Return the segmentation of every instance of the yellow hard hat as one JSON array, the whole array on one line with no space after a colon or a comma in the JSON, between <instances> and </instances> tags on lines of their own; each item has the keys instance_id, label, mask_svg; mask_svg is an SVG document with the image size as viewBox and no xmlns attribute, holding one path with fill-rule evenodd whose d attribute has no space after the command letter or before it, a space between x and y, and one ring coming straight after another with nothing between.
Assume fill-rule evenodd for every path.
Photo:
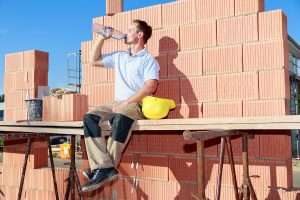
<instances>
[{"instance_id":1,"label":"yellow hard hat","mask_svg":"<svg viewBox=\"0 0 300 200\"><path fill-rule=\"evenodd\" d=\"M142 99L142 111L145 117L149 119L161 119L167 116L169 112L169 110L175 108L176 106L174 101L170 99L165 99L156 97L148 96Z\"/></svg>"}]
</instances>

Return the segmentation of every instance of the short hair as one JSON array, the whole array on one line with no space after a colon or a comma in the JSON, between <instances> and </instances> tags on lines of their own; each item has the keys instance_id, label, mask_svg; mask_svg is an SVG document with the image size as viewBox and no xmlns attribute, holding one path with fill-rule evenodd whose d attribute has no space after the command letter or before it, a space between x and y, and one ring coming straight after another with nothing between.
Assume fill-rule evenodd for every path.
<instances>
[{"instance_id":1,"label":"short hair","mask_svg":"<svg viewBox=\"0 0 300 200\"><path fill-rule=\"evenodd\" d=\"M152 27L147 24L147 22L137 19L136 19L131 22L139 24L137 26L138 31L140 31L144 33L144 36L143 38L145 45L150 37L151 37L152 33Z\"/></svg>"}]
</instances>

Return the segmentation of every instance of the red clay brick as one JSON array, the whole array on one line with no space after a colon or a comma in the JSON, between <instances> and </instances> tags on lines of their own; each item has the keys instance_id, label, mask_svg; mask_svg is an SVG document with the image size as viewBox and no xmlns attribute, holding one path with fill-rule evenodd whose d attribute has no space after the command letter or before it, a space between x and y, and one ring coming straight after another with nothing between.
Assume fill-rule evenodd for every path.
<instances>
[{"instance_id":1,"label":"red clay brick","mask_svg":"<svg viewBox=\"0 0 300 200\"><path fill-rule=\"evenodd\" d=\"M208 48L203 51L203 73L206 74L226 73L231 72L242 72L242 45L237 45L235 46L231 46L212 48Z\"/></svg>"},{"instance_id":2,"label":"red clay brick","mask_svg":"<svg viewBox=\"0 0 300 200\"><path fill-rule=\"evenodd\" d=\"M4 121L13 121L14 120L13 113L13 109L6 109L5 107L4 112Z\"/></svg>"},{"instance_id":3,"label":"red clay brick","mask_svg":"<svg viewBox=\"0 0 300 200\"><path fill-rule=\"evenodd\" d=\"M5 57L5 72L10 72L19 71L24 69L24 56L23 52L17 52L15 53L6 54Z\"/></svg>"},{"instance_id":4,"label":"red clay brick","mask_svg":"<svg viewBox=\"0 0 300 200\"><path fill-rule=\"evenodd\" d=\"M180 93L178 92L174 92L179 90L179 80L178 78L175 78L171 79L162 79L160 80L158 88L156 94L157 97L172 99L177 103L181 102L180 101Z\"/></svg>"},{"instance_id":5,"label":"red clay brick","mask_svg":"<svg viewBox=\"0 0 300 200\"><path fill-rule=\"evenodd\" d=\"M290 131L277 131L271 130L273 131L258 131L259 134L260 132L260 151L259 149L260 154L260 158L274 158L287 159L291 158L291 151L292 153L291 146L291 142ZM269 150L272 149L271 151Z\"/></svg>"},{"instance_id":6,"label":"red clay brick","mask_svg":"<svg viewBox=\"0 0 300 200\"><path fill-rule=\"evenodd\" d=\"M129 28L132 23L132 20L131 11L126 11L128 12L122 12L114 14L116 15L110 16L104 16L104 25L106 26L110 26L118 30L123 32L127 32Z\"/></svg>"},{"instance_id":7,"label":"red clay brick","mask_svg":"<svg viewBox=\"0 0 300 200\"><path fill-rule=\"evenodd\" d=\"M159 64L160 66L160 70L159 77L162 78L167 78L168 76L168 54L166 53L162 53L156 56L155 57L155 58Z\"/></svg>"},{"instance_id":8,"label":"red clay brick","mask_svg":"<svg viewBox=\"0 0 300 200\"><path fill-rule=\"evenodd\" d=\"M169 119L180 118L202 118L202 103L189 103L187 104L177 104L175 109L170 111L168 117Z\"/></svg>"},{"instance_id":9,"label":"red clay brick","mask_svg":"<svg viewBox=\"0 0 300 200\"><path fill-rule=\"evenodd\" d=\"M197 20L201 20L214 19L232 16L234 15L234 0L225 0L221 3L217 0L196 0L196 6Z\"/></svg>"},{"instance_id":10,"label":"red clay brick","mask_svg":"<svg viewBox=\"0 0 300 200\"><path fill-rule=\"evenodd\" d=\"M139 189L137 192L137 196L135 197L134 195L134 199L144 199L148 198L149 199L153 199L157 200L158 199L160 200L177 199L177 195L179 188L179 187L176 182L157 181L155 180L140 180L139 183L140 188Z\"/></svg>"},{"instance_id":11,"label":"red clay brick","mask_svg":"<svg viewBox=\"0 0 300 200\"><path fill-rule=\"evenodd\" d=\"M254 41L258 41L258 25L257 14L251 14L253 15L242 16L225 19L219 20L217 20L217 44L220 45L239 43L246 42Z\"/></svg>"},{"instance_id":12,"label":"red clay brick","mask_svg":"<svg viewBox=\"0 0 300 200\"><path fill-rule=\"evenodd\" d=\"M284 69L278 69L280 70L260 71L259 72L259 89L260 99L266 99L279 98L290 99L290 88L289 71L288 71Z\"/></svg>"},{"instance_id":13,"label":"red clay brick","mask_svg":"<svg viewBox=\"0 0 300 200\"><path fill-rule=\"evenodd\" d=\"M125 151L125 153L144 153L148 152L148 138L147 134L151 134L147 131L142 131L144 132L138 132L136 135L134 131L132 136L130 140Z\"/></svg>"},{"instance_id":14,"label":"red clay brick","mask_svg":"<svg viewBox=\"0 0 300 200\"><path fill-rule=\"evenodd\" d=\"M211 118L230 117L242 117L242 101L238 101L234 102L213 102L203 103L203 118Z\"/></svg>"},{"instance_id":15,"label":"red clay brick","mask_svg":"<svg viewBox=\"0 0 300 200\"><path fill-rule=\"evenodd\" d=\"M134 164L133 156L134 156L133 154L129 155L128 154L124 154L123 156L122 154L122 158L120 162L118 168L118 172L119 170L120 175L125 176L135 176L135 168L131 168L133 162Z\"/></svg>"},{"instance_id":16,"label":"red clay brick","mask_svg":"<svg viewBox=\"0 0 300 200\"><path fill-rule=\"evenodd\" d=\"M285 68L287 69L289 65L288 56L288 44L287 40L275 40L273 41L262 42L256 43L251 43L243 45L243 59L244 71L262 69L266 69Z\"/></svg>"},{"instance_id":17,"label":"red clay brick","mask_svg":"<svg viewBox=\"0 0 300 200\"><path fill-rule=\"evenodd\" d=\"M196 157L192 157L174 156L170 156L169 159L169 180L172 181L197 181L197 176L195 176L197 172L197 162Z\"/></svg>"},{"instance_id":18,"label":"red clay brick","mask_svg":"<svg viewBox=\"0 0 300 200\"><path fill-rule=\"evenodd\" d=\"M93 84L107 82L108 78L107 77L107 69L106 69L102 67L93 66L89 64L82 64L82 84Z\"/></svg>"},{"instance_id":19,"label":"red clay brick","mask_svg":"<svg viewBox=\"0 0 300 200\"><path fill-rule=\"evenodd\" d=\"M239 100L258 99L258 72L245 72L241 73L230 74L218 75L217 78L217 92L218 100L220 101L229 100L227 101Z\"/></svg>"},{"instance_id":20,"label":"red clay brick","mask_svg":"<svg viewBox=\"0 0 300 200\"><path fill-rule=\"evenodd\" d=\"M137 19L139 19L147 22L153 29L157 29L162 28L162 5L160 4L158 5L151 6L149 7L141 8L134 10L131 11L132 15L132 20Z\"/></svg>"},{"instance_id":21,"label":"red clay brick","mask_svg":"<svg viewBox=\"0 0 300 200\"><path fill-rule=\"evenodd\" d=\"M180 187L180 191L179 189L177 196L178 200L192 200L195 198L190 194L195 193L197 193L197 184L195 183L177 183L178 186L176 187ZM206 194L207 196L207 192L206 190Z\"/></svg>"},{"instance_id":22,"label":"red clay brick","mask_svg":"<svg viewBox=\"0 0 300 200\"><path fill-rule=\"evenodd\" d=\"M29 51L24 51L24 69L32 69L43 70L48 71L49 58L49 54L46 52L35 50L27 50Z\"/></svg>"},{"instance_id":23,"label":"red clay brick","mask_svg":"<svg viewBox=\"0 0 300 200\"><path fill-rule=\"evenodd\" d=\"M138 160L139 165L137 171L139 179L140 178L145 178L156 179L161 180L168 181L168 156L161 156L157 155L143 154L142 156L141 154Z\"/></svg>"},{"instance_id":24,"label":"red clay brick","mask_svg":"<svg viewBox=\"0 0 300 200\"><path fill-rule=\"evenodd\" d=\"M11 91L15 89L15 85L14 78L15 73L11 72L7 72L5 73L4 74L4 92L6 93L7 91Z\"/></svg>"},{"instance_id":25,"label":"red clay brick","mask_svg":"<svg viewBox=\"0 0 300 200\"><path fill-rule=\"evenodd\" d=\"M200 102L215 101L217 98L217 93L216 88L217 90L216 84L217 84L215 75L210 75L212 76L201 76L186 78L180 78L180 90L182 101L187 103L192 102Z\"/></svg>"},{"instance_id":26,"label":"red clay brick","mask_svg":"<svg viewBox=\"0 0 300 200\"><path fill-rule=\"evenodd\" d=\"M88 63L90 58L90 54L92 49L92 43L94 42L90 41L85 41L81 43L81 60L82 64Z\"/></svg>"},{"instance_id":27,"label":"red clay brick","mask_svg":"<svg viewBox=\"0 0 300 200\"><path fill-rule=\"evenodd\" d=\"M123 0L106 0L106 15L113 15L115 14L123 11Z\"/></svg>"},{"instance_id":28,"label":"red clay brick","mask_svg":"<svg viewBox=\"0 0 300 200\"><path fill-rule=\"evenodd\" d=\"M173 27L171 28L155 30L154 30L151 37L148 41L147 44L147 48L149 52L155 55L165 52L174 52L179 50L180 49L179 38L179 27Z\"/></svg>"},{"instance_id":29,"label":"red clay brick","mask_svg":"<svg viewBox=\"0 0 300 200\"><path fill-rule=\"evenodd\" d=\"M168 56L168 77L183 77L193 75L202 75L202 50L198 50L196 51L190 51L169 53Z\"/></svg>"},{"instance_id":30,"label":"red clay brick","mask_svg":"<svg viewBox=\"0 0 300 200\"><path fill-rule=\"evenodd\" d=\"M151 131L154 134L148 135L148 151L149 153L173 155L184 155L191 154L195 155L196 153L196 145L195 141L186 141L183 139L182 132L180 131L170 131L161 133L160 131L155 132ZM215 140L205 141L205 156L212 157L216 156L218 151L217 149L218 145L218 141ZM172 141L172 143L169 142Z\"/></svg>"},{"instance_id":31,"label":"red clay brick","mask_svg":"<svg viewBox=\"0 0 300 200\"><path fill-rule=\"evenodd\" d=\"M95 17L97 18L93 18L92 21L93 24L97 24L104 25L104 17ZM96 40L98 38L99 34L94 32L93 31L92 36L93 40Z\"/></svg>"},{"instance_id":32,"label":"red clay brick","mask_svg":"<svg viewBox=\"0 0 300 200\"><path fill-rule=\"evenodd\" d=\"M181 1L177 1L168 3L162 5L162 23L163 27L167 27L169 26L186 24L190 23L195 22L196 18L196 1L194 0L185 0Z\"/></svg>"},{"instance_id":33,"label":"red clay brick","mask_svg":"<svg viewBox=\"0 0 300 200\"><path fill-rule=\"evenodd\" d=\"M259 24L259 39L260 41L264 40L279 39L287 39L287 18L285 14L284 14L282 10L273 10L275 11L262 12L258 14Z\"/></svg>"},{"instance_id":34,"label":"red clay brick","mask_svg":"<svg viewBox=\"0 0 300 200\"><path fill-rule=\"evenodd\" d=\"M18 110L14 110L14 120L26 120L27 118L27 109L16 109Z\"/></svg>"},{"instance_id":35,"label":"red clay brick","mask_svg":"<svg viewBox=\"0 0 300 200\"><path fill-rule=\"evenodd\" d=\"M114 99L114 85L112 84L96 84L91 86L90 94L87 94L91 97L90 98L89 106L97 106L112 102Z\"/></svg>"},{"instance_id":36,"label":"red clay brick","mask_svg":"<svg viewBox=\"0 0 300 200\"><path fill-rule=\"evenodd\" d=\"M208 21L197 23L186 25L180 27L180 46L182 50L190 49L194 49L213 46L216 46L217 42L216 33L217 32L216 27L216 20L211 20L213 21Z\"/></svg>"},{"instance_id":37,"label":"red clay brick","mask_svg":"<svg viewBox=\"0 0 300 200\"><path fill-rule=\"evenodd\" d=\"M280 99L276 100L265 100L247 101L243 101L243 117L258 116L274 116L289 115L290 113L290 104L289 100L283 99Z\"/></svg>"},{"instance_id":38,"label":"red clay brick","mask_svg":"<svg viewBox=\"0 0 300 200\"><path fill-rule=\"evenodd\" d=\"M22 89L33 89L38 87L39 86L47 86L48 84L48 71L44 70L24 70L26 71L21 71L15 72L15 87L17 90Z\"/></svg>"},{"instance_id":39,"label":"red clay brick","mask_svg":"<svg viewBox=\"0 0 300 200\"><path fill-rule=\"evenodd\" d=\"M63 95L60 97L56 97L52 96L44 97L43 100L45 102L43 106L43 121L78 121L82 120L83 116L87 111L88 107L87 97L86 95L74 94L65 94L67 95Z\"/></svg>"},{"instance_id":40,"label":"red clay brick","mask_svg":"<svg viewBox=\"0 0 300 200\"><path fill-rule=\"evenodd\" d=\"M5 93L5 101L4 103L5 109L22 109L23 102L24 100L23 96L23 92L19 90L20 91L12 91Z\"/></svg>"},{"instance_id":41,"label":"red clay brick","mask_svg":"<svg viewBox=\"0 0 300 200\"><path fill-rule=\"evenodd\" d=\"M264 0L235 0L235 15L244 15L254 13L263 12L264 10Z\"/></svg>"}]
</instances>

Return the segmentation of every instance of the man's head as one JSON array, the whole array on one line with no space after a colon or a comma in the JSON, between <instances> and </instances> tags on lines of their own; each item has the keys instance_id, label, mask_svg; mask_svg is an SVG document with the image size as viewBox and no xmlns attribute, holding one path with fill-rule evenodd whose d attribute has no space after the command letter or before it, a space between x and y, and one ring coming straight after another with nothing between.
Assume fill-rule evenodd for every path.
<instances>
[{"instance_id":1,"label":"man's head","mask_svg":"<svg viewBox=\"0 0 300 200\"><path fill-rule=\"evenodd\" d=\"M141 20L136 19L134 20L133 20L131 25L128 31L127 36L127 43L130 44L135 44L139 42L140 39L145 45L150 37L151 37L152 33L152 27L147 24L146 22Z\"/></svg>"}]
</instances>

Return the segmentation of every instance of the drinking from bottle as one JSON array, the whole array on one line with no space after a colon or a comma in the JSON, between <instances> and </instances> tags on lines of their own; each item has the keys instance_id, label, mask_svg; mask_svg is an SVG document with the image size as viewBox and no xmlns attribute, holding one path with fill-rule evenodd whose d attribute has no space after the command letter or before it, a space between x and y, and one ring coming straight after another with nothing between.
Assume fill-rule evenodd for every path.
<instances>
[{"instance_id":1,"label":"drinking from bottle","mask_svg":"<svg viewBox=\"0 0 300 200\"><path fill-rule=\"evenodd\" d=\"M111 27L100 25L102 24L93 24L93 32L95 32L104 36L111 35L111 37L115 39L122 40L122 39L126 41L127 35Z\"/></svg>"}]
</instances>

